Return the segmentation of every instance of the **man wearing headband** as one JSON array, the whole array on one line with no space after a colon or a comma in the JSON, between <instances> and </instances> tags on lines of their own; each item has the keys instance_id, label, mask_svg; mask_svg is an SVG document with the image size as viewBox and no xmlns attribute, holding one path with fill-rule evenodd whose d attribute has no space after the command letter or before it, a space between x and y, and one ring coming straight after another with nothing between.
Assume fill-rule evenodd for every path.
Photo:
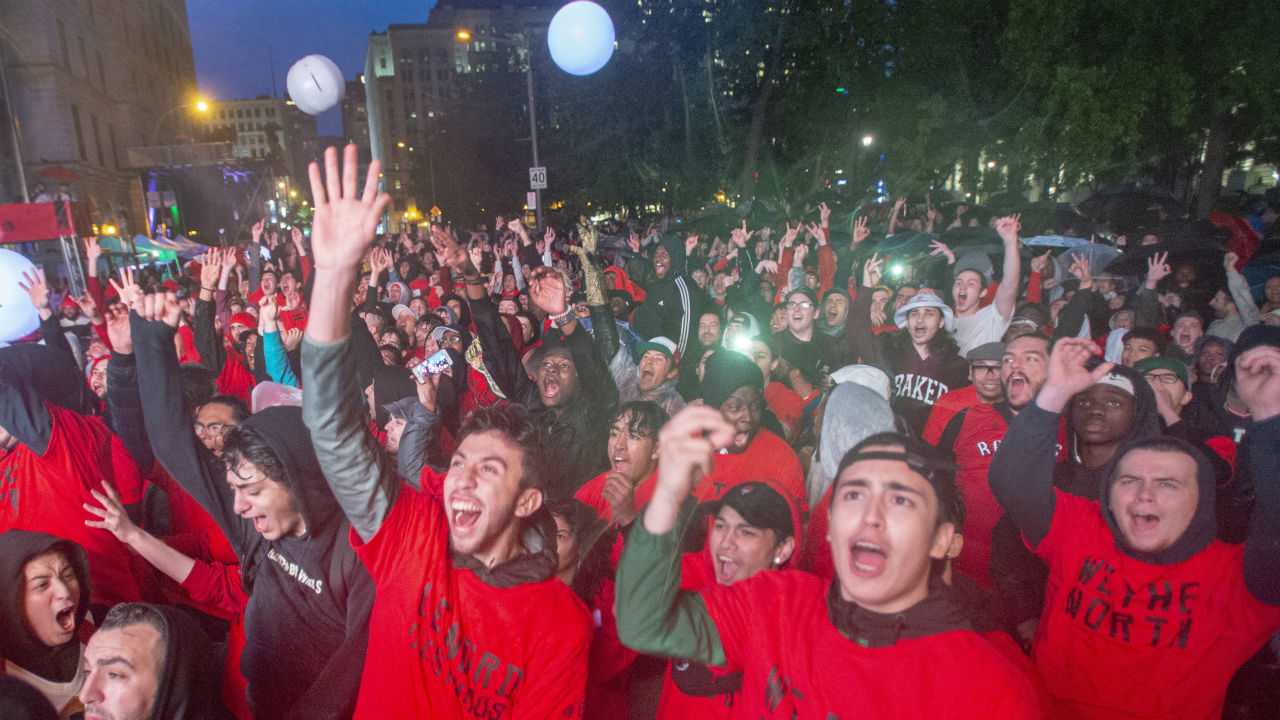
<instances>
[{"instance_id":1,"label":"man wearing headband","mask_svg":"<svg viewBox=\"0 0 1280 720\"><path fill-rule=\"evenodd\" d=\"M902 434L878 434L855 446L841 462L829 509L831 547L837 575L829 583L806 573L787 571L760 573L744 582L681 591L679 538L692 506L687 500L695 478L712 470L718 449L733 441L734 429L710 408L690 407L671 421L661 432L658 488L630 537L618 573L618 625L621 641L638 651L691 659L743 674L743 688L733 712L745 717L851 717L869 712L915 717L934 716L941 707L963 708L965 717L1038 718L1037 700L1030 679L964 621L952 596L931 578L933 561L945 559L955 532L953 516L958 507L953 463ZM911 693L900 692L903 674L911 676ZM940 662L949 669L944 673L925 671Z\"/></svg>"},{"instance_id":2,"label":"man wearing headband","mask_svg":"<svg viewBox=\"0 0 1280 720\"><path fill-rule=\"evenodd\" d=\"M1255 424L1248 437L1251 465L1257 484L1249 531L1243 546L1216 540L1214 473L1206 457L1184 440L1158 436L1127 443L1098 485L1099 501L1076 497L1052 486L1058 415L1093 388L1114 380L1112 363L1090 364L1097 347L1085 339L1063 339L1053 348L1048 380L1033 404L1015 418L988 474L992 490L1030 548L1049 565L1048 594L1031 655L1059 716L1081 718L1149 717L1220 718L1227 687L1234 673L1280 626L1280 549L1274 539L1280 520L1280 348L1259 346L1236 363Z\"/></svg>"}]
</instances>

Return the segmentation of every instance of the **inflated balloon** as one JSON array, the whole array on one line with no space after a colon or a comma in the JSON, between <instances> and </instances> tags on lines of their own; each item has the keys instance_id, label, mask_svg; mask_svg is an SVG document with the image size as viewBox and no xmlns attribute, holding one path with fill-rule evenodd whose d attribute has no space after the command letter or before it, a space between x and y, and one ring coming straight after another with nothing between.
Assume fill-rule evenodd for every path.
<instances>
[{"instance_id":1,"label":"inflated balloon","mask_svg":"<svg viewBox=\"0 0 1280 720\"><path fill-rule=\"evenodd\" d=\"M566 72L575 75L589 75L603 68L608 62L614 50L615 36L614 26L606 10L591 0L576 0L565 5L555 15L548 26L547 41L551 56L556 65Z\"/></svg>"},{"instance_id":2,"label":"inflated balloon","mask_svg":"<svg viewBox=\"0 0 1280 720\"><path fill-rule=\"evenodd\" d=\"M16 252L0 248L0 342L8 343L31 334L39 328L39 316L27 292L19 286L25 272L35 273L35 266L27 258Z\"/></svg>"},{"instance_id":3,"label":"inflated balloon","mask_svg":"<svg viewBox=\"0 0 1280 720\"><path fill-rule=\"evenodd\" d=\"M345 92L345 82L341 70L331 59L319 54L312 54L299 59L289 70L287 76L287 87L290 98L299 109L308 114L317 115L331 109L341 101Z\"/></svg>"}]
</instances>

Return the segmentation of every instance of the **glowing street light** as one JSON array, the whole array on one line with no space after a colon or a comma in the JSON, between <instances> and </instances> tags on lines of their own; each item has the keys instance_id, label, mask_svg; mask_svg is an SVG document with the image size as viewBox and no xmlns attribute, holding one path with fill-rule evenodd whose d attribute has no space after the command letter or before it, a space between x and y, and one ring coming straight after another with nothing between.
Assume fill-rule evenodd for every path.
<instances>
[{"instance_id":1,"label":"glowing street light","mask_svg":"<svg viewBox=\"0 0 1280 720\"><path fill-rule=\"evenodd\" d=\"M864 147L868 147L873 144L874 140L873 135L864 135L861 140L861 142Z\"/></svg>"},{"instance_id":2,"label":"glowing street light","mask_svg":"<svg viewBox=\"0 0 1280 720\"><path fill-rule=\"evenodd\" d=\"M463 29L457 31L457 38L464 41L469 40L471 36L468 30Z\"/></svg>"},{"instance_id":3,"label":"glowing street light","mask_svg":"<svg viewBox=\"0 0 1280 720\"><path fill-rule=\"evenodd\" d=\"M207 101L200 100L195 103L196 110L203 113L208 111L209 107Z\"/></svg>"}]
</instances>

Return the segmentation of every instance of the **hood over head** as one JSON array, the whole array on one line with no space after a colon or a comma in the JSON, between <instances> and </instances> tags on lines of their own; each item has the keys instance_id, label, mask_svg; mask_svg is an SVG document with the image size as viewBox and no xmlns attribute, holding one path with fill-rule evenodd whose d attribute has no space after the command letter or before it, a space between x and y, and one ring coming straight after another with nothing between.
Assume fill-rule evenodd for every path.
<instances>
[{"instance_id":1,"label":"hood over head","mask_svg":"<svg viewBox=\"0 0 1280 720\"><path fill-rule=\"evenodd\" d=\"M875 390L863 385L842 381L832 389L826 398L818 449L814 460L811 464L807 483L810 506L815 507L837 475L840 462L846 453L865 439L879 433L894 431L894 413L887 400Z\"/></svg>"},{"instance_id":2,"label":"hood over head","mask_svg":"<svg viewBox=\"0 0 1280 720\"><path fill-rule=\"evenodd\" d=\"M1125 555L1145 563L1163 565L1183 562L1202 550L1216 539L1217 527L1215 510L1216 492L1216 478L1214 467L1204 453L1193 445L1179 438L1165 435L1145 438L1128 442L1117 451L1115 459L1110 463L1110 470L1103 477L1100 492L1100 508L1107 525L1115 538L1116 548ZM1199 492L1196 510L1188 527L1172 546L1155 554L1142 554L1127 545L1109 505L1111 487L1119 460L1127 453L1142 449L1165 450L1177 450L1191 456L1196 462L1198 488Z\"/></svg>"},{"instance_id":3,"label":"hood over head","mask_svg":"<svg viewBox=\"0 0 1280 720\"><path fill-rule=\"evenodd\" d=\"M729 350L716 350L706 361L701 396L708 407L719 409L728 397L741 387L751 385L763 391L763 376L758 366L743 354Z\"/></svg>"},{"instance_id":4,"label":"hood over head","mask_svg":"<svg viewBox=\"0 0 1280 720\"><path fill-rule=\"evenodd\" d=\"M208 638L192 618L175 606L163 605L150 605L164 617L167 635L166 652L150 720L213 720L220 717L221 703L218 698L222 670L215 652Z\"/></svg>"},{"instance_id":5,"label":"hood over head","mask_svg":"<svg viewBox=\"0 0 1280 720\"><path fill-rule=\"evenodd\" d=\"M684 239L677 234L666 234L659 243L652 246L654 253L659 245L667 250L671 258L670 267L666 277L656 282L669 282L679 277L687 275L687 257L685 252Z\"/></svg>"},{"instance_id":6,"label":"hood over head","mask_svg":"<svg viewBox=\"0 0 1280 720\"><path fill-rule=\"evenodd\" d=\"M23 530L9 530L0 535L0 588L4 589L0 604L0 656L44 679L61 683L71 681L80 670L80 642L78 631L88 611L90 599L90 577L86 553L77 543L48 534ZM77 575L80 591L74 616L76 631L68 642L54 647L46 646L35 634L27 621L22 599L24 595L24 567L29 561L52 551L60 552L65 556Z\"/></svg>"},{"instance_id":7,"label":"hood over head","mask_svg":"<svg viewBox=\"0 0 1280 720\"><path fill-rule=\"evenodd\" d=\"M252 415L239 426L259 436L268 443L284 470L284 477L279 479L293 495L310 532L314 525L328 523L341 517L341 511L321 471L308 430L302 419L302 408L293 406L279 406L266 409Z\"/></svg>"},{"instance_id":8,"label":"hood over head","mask_svg":"<svg viewBox=\"0 0 1280 720\"><path fill-rule=\"evenodd\" d=\"M1113 385L1122 389L1132 388L1134 400L1129 428L1120 444L1121 448L1130 443L1159 436L1163 433L1154 393L1145 379L1131 368L1117 364L1099 383ZM1065 414L1065 436L1069 445L1068 449L1074 457L1075 451L1075 431L1069 404ZM1121 454L1119 449L1111 460L1098 469L1099 477L1110 477Z\"/></svg>"}]
</instances>

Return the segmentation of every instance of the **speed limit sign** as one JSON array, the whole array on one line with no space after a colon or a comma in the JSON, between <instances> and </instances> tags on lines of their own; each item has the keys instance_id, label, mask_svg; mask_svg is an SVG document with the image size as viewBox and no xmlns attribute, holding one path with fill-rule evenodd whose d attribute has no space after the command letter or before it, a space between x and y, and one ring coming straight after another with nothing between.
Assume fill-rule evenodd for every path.
<instances>
[{"instance_id":1,"label":"speed limit sign","mask_svg":"<svg viewBox=\"0 0 1280 720\"><path fill-rule=\"evenodd\" d=\"M531 167L529 170L530 188L534 190L547 189L547 175L545 167Z\"/></svg>"}]
</instances>

